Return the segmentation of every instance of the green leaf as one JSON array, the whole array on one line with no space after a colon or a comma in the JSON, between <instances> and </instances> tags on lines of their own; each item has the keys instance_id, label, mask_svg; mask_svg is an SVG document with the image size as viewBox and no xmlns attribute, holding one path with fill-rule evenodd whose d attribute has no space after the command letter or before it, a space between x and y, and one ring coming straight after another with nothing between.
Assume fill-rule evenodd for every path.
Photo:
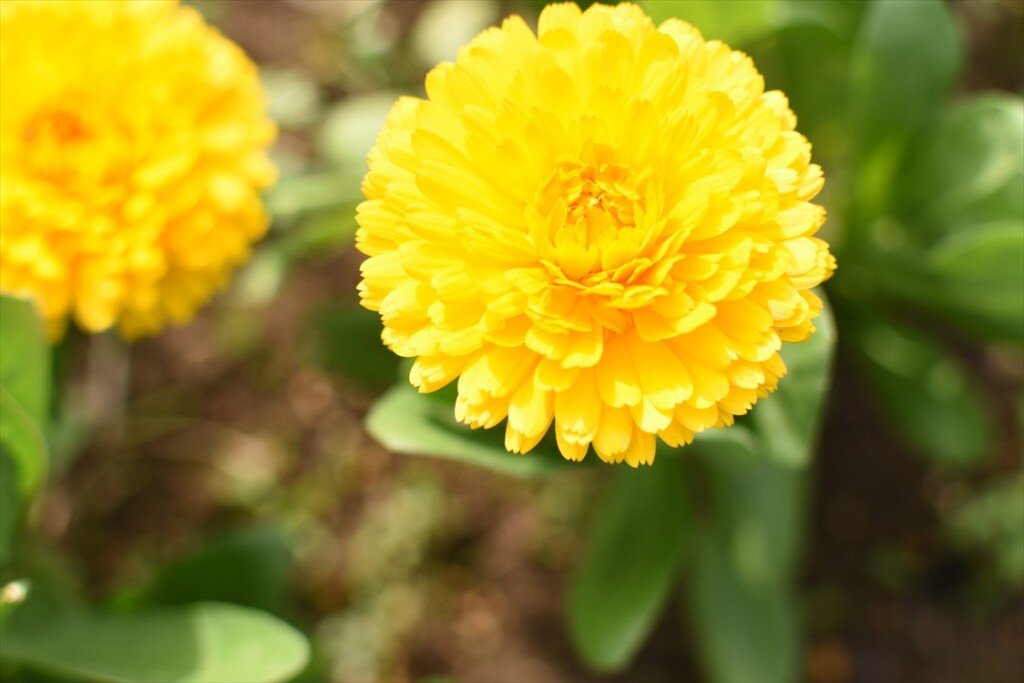
<instances>
[{"instance_id":1,"label":"green leaf","mask_svg":"<svg viewBox=\"0 0 1024 683\"><path fill-rule=\"evenodd\" d=\"M783 4L775 0L745 0L741 2L723 2L719 0L646 0L640 3L657 25L670 18L679 18L697 27L708 40L721 40L733 46L737 46L769 32L779 21Z\"/></svg>"},{"instance_id":2,"label":"green leaf","mask_svg":"<svg viewBox=\"0 0 1024 683\"><path fill-rule=\"evenodd\" d=\"M973 462L984 454L988 447L991 431L981 399L970 385L963 369L927 336L908 328L888 323L876 315L865 316L846 316L845 332L851 348L858 356L866 379L874 388L882 411L896 428L914 445L928 455L942 462L963 464Z\"/></svg>"},{"instance_id":3,"label":"green leaf","mask_svg":"<svg viewBox=\"0 0 1024 683\"><path fill-rule=\"evenodd\" d=\"M320 365L329 371L351 378L371 389L384 389L395 383L400 359L381 342L382 325L378 314L354 304L335 306L319 311L313 318L315 353Z\"/></svg>"},{"instance_id":4,"label":"green leaf","mask_svg":"<svg viewBox=\"0 0 1024 683\"><path fill-rule=\"evenodd\" d=\"M17 463L4 443L0 441L0 569L4 568L10 561L12 554L12 550L21 515L20 495L18 488L18 470Z\"/></svg>"},{"instance_id":5,"label":"green leaf","mask_svg":"<svg viewBox=\"0 0 1024 683\"><path fill-rule=\"evenodd\" d=\"M547 440L528 454L510 454L503 446L503 429L475 430L455 422L453 405L420 394L408 385L400 385L389 390L372 408L366 418L366 427L370 434L389 450L399 453L429 456L462 462L521 477L530 477L554 473L573 465L563 459Z\"/></svg>"},{"instance_id":6,"label":"green leaf","mask_svg":"<svg viewBox=\"0 0 1024 683\"><path fill-rule=\"evenodd\" d=\"M292 562L291 539L279 528L264 526L255 526L229 532L211 539L194 555L164 568L144 593L145 599L159 604L178 605L207 601L224 602L258 609L275 614L282 614L286 605Z\"/></svg>"},{"instance_id":7,"label":"green leaf","mask_svg":"<svg viewBox=\"0 0 1024 683\"><path fill-rule=\"evenodd\" d=\"M50 355L41 320L34 307L29 301L0 295L0 383L21 406L30 418L39 425L44 422L49 405L49 371Z\"/></svg>"},{"instance_id":8,"label":"green leaf","mask_svg":"<svg viewBox=\"0 0 1024 683\"><path fill-rule=\"evenodd\" d=\"M5 444L18 472L20 497L25 501L42 481L47 465L46 446L42 431L49 409L50 365L50 353L40 318L31 302L7 296L0 296L0 443Z\"/></svg>"},{"instance_id":9,"label":"green leaf","mask_svg":"<svg viewBox=\"0 0 1024 683\"><path fill-rule=\"evenodd\" d=\"M1018 220L989 224L951 235L937 244L928 254L931 266L942 278L944 286L940 291L947 295L933 305L959 326L987 337L1024 343L1024 218Z\"/></svg>"},{"instance_id":10,"label":"green leaf","mask_svg":"<svg viewBox=\"0 0 1024 683\"><path fill-rule=\"evenodd\" d=\"M687 584L689 614L709 679L720 683L798 680L801 659L800 640L793 586L803 533L807 477L806 470L774 462L759 452L771 435L753 433L744 424L699 437L693 446L705 470L709 506L694 536L694 563Z\"/></svg>"},{"instance_id":11,"label":"green leaf","mask_svg":"<svg viewBox=\"0 0 1024 683\"><path fill-rule=\"evenodd\" d=\"M1007 95L985 95L960 102L945 111L933 130L915 150L904 171L905 183L901 191L902 201L900 214L908 225L913 237L919 244L929 245L952 232L973 230L978 226L999 221L1015 224L1019 233L1024 230L1024 98Z\"/></svg>"},{"instance_id":12,"label":"green leaf","mask_svg":"<svg viewBox=\"0 0 1024 683\"><path fill-rule=\"evenodd\" d=\"M743 429L741 425L729 453L710 452L701 447L698 453L707 473L712 512L709 520L717 535L726 539L725 545L735 573L749 587L770 589L788 582L795 573L803 531L803 514L806 491L806 470L766 460L762 452L765 436L753 436L747 448L738 448Z\"/></svg>"},{"instance_id":13,"label":"green leaf","mask_svg":"<svg viewBox=\"0 0 1024 683\"><path fill-rule=\"evenodd\" d=\"M954 81L962 63L962 47L955 23L943 0L875 0L868 9L854 47L851 64L851 110L858 147L868 153L884 142L908 136L934 116Z\"/></svg>"},{"instance_id":14,"label":"green leaf","mask_svg":"<svg viewBox=\"0 0 1024 683\"><path fill-rule=\"evenodd\" d=\"M308 644L302 635L283 622L258 610L217 603L202 603L183 608L128 615L96 614L45 600L34 593L5 623L4 646L0 655L7 662L69 678L116 683L269 683L289 680L300 671L310 657Z\"/></svg>"},{"instance_id":15,"label":"green leaf","mask_svg":"<svg viewBox=\"0 0 1024 683\"><path fill-rule=\"evenodd\" d=\"M805 466L812 455L813 444L823 405L823 398L828 389L835 343L835 326L830 309L826 307L816 322L817 332L806 342L785 344L781 353L788 369L774 394L756 403L749 417L749 421L755 433L761 436L761 449L763 454L778 462L795 466Z\"/></svg>"},{"instance_id":16,"label":"green leaf","mask_svg":"<svg viewBox=\"0 0 1024 683\"><path fill-rule=\"evenodd\" d=\"M702 532L693 540L697 548L687 594L690 618L709 680L718 683L777 683L800 680L801 649L797 616L798 611L791 586L787 585L765 588L752 588L740 580L721 536L713 533Z\"/></svg>"},{"instance_id":17,"label":"green leaf","mask_svg":"<svg viewBox=\"0 0 1024 683\"><path fill-rule=\"evenodd\" d=\"M602 498L588 556L571 581L568 606L570 631L577 650L589 665L600 671L615 671L626 665L642 643L662 609L676 578L689 532L684 494L683 459L677 454L664 454L657 457L654 466L636 470L619 468L611 489Z\"/></svg>"},{"instance_id":18,"label":"green leaf","mask_svg":"<svg viewBox=\"0 0 1024 683\"><path fill-rule=\"evenodd\" d=\"M9 454L17 465L19 491L22 499L27 500L43 481L47 467L47 450L43 435L36 423L32 421L29 415L4 387L0 385L0 443L6 446Z\"/></svg>"}]
</instances>

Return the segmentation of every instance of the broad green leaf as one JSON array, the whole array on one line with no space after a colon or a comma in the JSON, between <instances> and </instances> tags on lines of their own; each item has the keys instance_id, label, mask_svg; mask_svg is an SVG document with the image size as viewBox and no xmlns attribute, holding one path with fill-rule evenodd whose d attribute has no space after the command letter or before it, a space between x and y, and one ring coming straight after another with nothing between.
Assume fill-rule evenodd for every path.
<instances>
[{"instance_id":1,"label":"broad green leaf","mask_svg":"<svg viewBox=\"0 0 1024 683\"><path fill-rule=\"evenodd\" d=\"M855 44L851 64L850 100L855 133L860 149L869 153L882 143L910 135L934 116L950 88L962 62L962 47L955 23L943 0L874 0L868 8Z\"/></svg>"},{"instance_id":2,"label":"broad green leaf","mask_svg":"<svg viewBox=\"0 0 1024 683\"><path fill-rule=\"evenodd\" d=\"M50 353L40 318L31 302L6 296L0 296L0 443L5 444L17 467L20 496L25 501L42 481L47 467L46 445L42 430L46 420L49 405L50 367Z\"/></svg>"},{"instance_id":3,"label":"broad green leaf","mask_svg":"<svg viewBox=\"0 0 1024 683\"><path fill-rule=\"evenodd\" d=\"M0 295L0 383L19 404L31 419L38 424L43 423L49 406L49 371L50 355L41 320L32 304L28 301Z\"/></svg>"},{"instance_id":4,"label":"broad green leaf","mask_svg":"<svg viewBox=\"0 0 1024 683\"><path fill-rule=\"evenodd\" d=\"M4 568L9 562L12 556L12 550L21 515L20 495L18 487L18 466L6 445L0 441L0 569Z\"/></svg>"},{"instance_id":5,"label":"broad green leaf","mask_svg":"<svg viewBox=\"0 0 1024 683\"><path fill-rule=\"evenodd\" d=\"M970 463L985 454L990 438L990 426L980 398L970 385L963 369L928 337L911 329L890 324L876 316L848 317L844 328L851 348L860 359L865 378L875 389L881 410L891 422L913 445L937 460L948 463Z\"/></svg>"},{"instance_id":6,"label":"broad green leaf","mask_svg":"<svg viewBox=\"0 0 1024 683\"><path fill-rule=\"evenodd\" d=\"M1018 232L1024 231L1024 98L1007 95L985 95L959 102L945 111L934 128L914 151L904 173L906 181L901 189L901 212L916 243L927 246L952 232L972 230L977 226L1003 220L1016 225Z\"/></svg>"},{"instance_id":7,"label":"broad green leaf","mask_svg":"<svg viewBox=\"0 0 1024 683\"><path fill-rule=\"evenodd\" d=\"M805 466L811 457L815 435L831 373L831 364L835 343L835 331L831 310L826 306L815 323L818 329L810 339L804 342L784 344L782 355L787 367L787 372L772 395L756 403L749 417L749 422L754 431L761 439L761 453L776 461L795 466Z\"/></svg>"},{"instance_id":8,"label":"broad green leaf","mask_svg":"<svg viewBox=\"0 0 1024 683\"><path fill-rule=\"evenodd\" d=\"M677 453L659 455L653 466L636 470L619 468L611 489L602 496L588 556L571 581L568 606L570 631L578 652L589 665L600 671L615 671L626 665L650 631L676 581L685 545L690 532L684 495L683 460Z\"/></svg>"},{"instance_id":9,"label":"broad green leaf","mask_svg":"<svg viewBox=\"0 0 1024 683\"><path fill-rule=\"evenodd\" d=\"M869 249L858 262L847 264L842 277L845 281L854 282L880 299L918 306L973 334L986 338L1024 344L1024 316L1019 305L1021 294L1019 285L1022 226L1009 221L980 226L963 234L952 234L928 251Z\"/></svg>"},{"instance_id":10,"label":"broad green leaf","mask_svg":"<svg viewBox=\"0 0 1024 683\"><path fill-rule=\"evenodd\" d=\"M697 446L708 477L707 485L713 508L710 520L716 534L725 538L725 547L738 578L753 588L761 587L768 588L784 584L794 575L803 533L803 516L807 479L806 470L767 460L762 452L766 437L752 435L749 449L736 447L745 428L738 425L739 434L730 443L730 453L708 451L704 445Z\"/></svg>"},{"instance_id":11,"label":"broad green leaf","mask_svg":"<svg viewBox=\"0 0 1024 683\"><path fill-rule=\"evenodd\" d=\"M708 40L721 40L733 46L737 46L769 32L781 19L784 4L776 0L745 0L741 2L723 2L719 0L644 0L641 4L657 25L670 18L679 18L698 28Z\"/></svg>"},{"instance_id":12,"label":"broad green leaf","mask_svg":"<svg viewBox=\"0 0 1024 683\"><path fill-rule=\"evenodd\" d=\"M333 307L322 310L313 317L315 355L320 365L329 371L351 378L372 389L384 389L395 383L397 370L401 359L389 350L381 341L382 326L379 315L353 303L346 306Z\"/></svg>"},{"instance_id":13,"label":"broad green leaf","mask_svg":"<svg viewBox=\"0 0 1024 683\"><path fill-rule=\"evenodd\" d=\"M752 588L739 579L723 538L715 533L701 532L694 539L696 550L687 592L689 614L703 663L709 680L715 683L779 683L800 680L801 652L797 606L791 585Z\"/></svg>"},{"instance_id":14,"label":"broad green leaf","mask_svg":"<svg viewBox=\"0 0 1024 683\"><path fill-rule=\"evenodd\" d=\"M219 603L201 603L186 607L129 615L97 614L38 598L35 593L6 621L2 653L3 661L69 678L114 683L267 683L287 681L297 674L308 661L309 647L304 637L285 623L257 610Z\"/></svg>"},{"instance_id":15,"label":"broad green leaf","mask_svg":"<svg viewBox=\"0 0 1024 683\"><path fill-rule=\"evenodd\" d=\"M752 433L744 424L721 430L723 436L708 440L699 438L692 447L704 465L709 505L694 536L694 560L687 587L689 615L698 641L700 655L709 679L719 683L797 680L801 660L799 631L793 584L803 536L807 470L775 462L759 453L769 435Z\"/></svg>"},{"instance_id":16,"label":"broad green leaf","mask_svg":"<svg viewBox=\"0 0 1024 683\"><path fill-rule=\"evenodd\" d=\"M783 27L773 33L770 40L758 41L750 49L751 55L764 77L768 87L785 92L798 119L798 130L813 142L815 162L821 163L842 157L849 143L849 134L845 121L850 41L846 39L855 20L844 16L841 20L825 22L799 21ZM819 3L807 3L815 6Z\"/></svg>"},{"instance_id":17,"label":"broad green leaf","mask_svg":"<svg viewBox=\"0 0 1024 683\"><path fill-rule=\"evenodd\" d=\"M937 310L944 311L953 323L987 337L1024 343L1024 217L1018 220L983 225L968 231L953 234L935 245L928 255L931 266L943 280L943 293L948 295L944 301L936 301Z\"/></svg>"},{"instance_id":18,"label":"broad green leaf","mask_svg":"<svg viewBox=\"0 0 1024 683\"><path fill-rule=\"evenodd\" d=\"M258 609L280 615L286 606L292 561L291 541L284 532L274 527L259 526L232 531L211 539L195 554L164 568L144 593L146 600L167 605L179 605L207 601L225 602Z\"/></svg>"},{"instance_id":19,"label":"broad green leaf","mask_svg":"<svg viewBox=\"0 0 1024 683\"><path fill-rule=\"evenodd\" d=\"M503 448L503 430L500 426L489 430L473 430L454 421L453 405L418 394L416 390L405 384L390 389L371 409L366 419L366 428L382 445L394 452L429 456L458 461L521 477L530 477L553 473L572 465L544 442L528 454L511 454Z\"/></svg>"},{"instance_id":20,"label":"broad green leaf","mask_svg":"<svg viewBox=\"0 0 1024 683\"><path fill-rule=\"evenodd\" d=\"M3 386L0 386L0 443L7 446L9 454L17 464L19 490L21 497L25 500L35 491L42 482L47 468L47 453L46 444L41 430L24 409Z\"/></svg>"}]
</instances>

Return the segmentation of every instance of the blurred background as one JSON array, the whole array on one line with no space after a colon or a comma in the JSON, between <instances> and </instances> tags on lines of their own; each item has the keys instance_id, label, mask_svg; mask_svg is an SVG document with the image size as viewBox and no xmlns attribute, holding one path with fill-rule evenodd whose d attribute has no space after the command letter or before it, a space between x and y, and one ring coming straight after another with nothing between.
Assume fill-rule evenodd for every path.
<instances>
[{"instance_id":1,"label":"blurred background","mask_svg":"<svg viewBox=\"0 0 1024 683\"><path fill-rule=\"evenodd\" d=\"M576 659L564 627L562 588L583 547L602 468L582 468L541 480L520 480L450 462L388 453L366 434L361 421L374 398L399 379L399 363L380 343L376 316L357 307L358 255L352 246L364 159L397 93L421 94L424 74L484 28L515 12L533 24L542 3L483 0L195 0L196 7L258 62L281 134L273 153L283 177L268 196L274 228L231 287L193 323L126 349L107 336L69 340L58 351L56 371L68 382L57 417L56 473L35 518L34 564L95 600L127 605L143 599L174 603L210 598L257 606L282 616L310 634L316 651L306 681L699 681L698 669L675 610L670 608L630 669L609 679L590 673ZM840 270L826 289L836 310L839 351L816 462L800 586L807 680L817 683L902 680L1000 683L1024 680L1024 486L1022 443L1024 369L1019 206L1024 202L1024 120L1018 116L1024 79L1024 1L964 0L947 3L964 56L948 70L953 89L919 131L915 118L881 124L899 153L872 152L872 132L852 131L846 120L867 65L887 60L892 82L874 86L913 98L915 55L932 64L941 41L904 3L912 42L893 47L866 18L871 3L822 0L663 1L646 3L658 20L676 14L753 55L769 86L786 91L826 173L827 239L835 245ZM965 205L1001 226L967 247L974 270L942 270L956 216ZM969 180L984 185L959 204L933 205Z\"/></svg>"}]
</instances>

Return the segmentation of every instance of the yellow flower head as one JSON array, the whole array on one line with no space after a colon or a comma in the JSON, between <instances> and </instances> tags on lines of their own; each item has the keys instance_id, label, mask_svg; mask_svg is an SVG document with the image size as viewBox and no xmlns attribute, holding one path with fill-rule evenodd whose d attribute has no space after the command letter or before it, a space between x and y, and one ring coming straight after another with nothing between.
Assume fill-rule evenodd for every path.
<instances>
[{"instance_id":1,"label":"yellow flower head","mask_svg":"<svg viewBox=\"0 0 1024 683\"><path fill-rule=\"evenodd\" d=\"M185 322L226 280L231 270L247 257L251 244L264 233L268 221L257 192L271 183L276 172L263 151L275 136L275 128L265 115L262 92L254 65L238 47L207 25L197 12L168 0L141 2L114 0L3 1L0 5L0 81L0 291L31 296L39 304L52 334L58 337L70 315L87 331L100 331L116 325L129 338L159 331L168 322Z\"/></svg>"},{"instance_id":2,"label":"yellow flower head","mask_svg":"<svg viewBox=\"0 0 1024 683\"><path fill-rule=\"evenodd\" d=\"M371 155L359 216L358 246L369 257L362 266L362 304L382 315L385 343L399 355L416 358L410 381L426 393L458 378L457 419L474 427L492 427L507 417L505 445L512 452L529 452L553 424L564 457L580 461L592 445L601 459L634 465L653 462L656 435L676 447L706 428L727 425L774 389L786 369L778 353L783 342L809 338L822 303L810 290L828 277L835 264L824 242L812 236L824 222L824 209L810 202L824 182L783 94L764 90L764 81L748 57L674 19L656 28L639 7L561 4L544 9L536 36L518 16L482 33L460 52L455 63L441 63L426 78L427 99L401 98L393 109Z\"/></svg>"}]
</instances>

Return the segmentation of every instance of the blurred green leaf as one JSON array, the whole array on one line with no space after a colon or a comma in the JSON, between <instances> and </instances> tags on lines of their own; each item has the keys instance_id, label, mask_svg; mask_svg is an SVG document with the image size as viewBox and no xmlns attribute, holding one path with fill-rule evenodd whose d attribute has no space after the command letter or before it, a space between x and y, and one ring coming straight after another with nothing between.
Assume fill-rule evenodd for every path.
<instances>
[{"instance_id":1,"label":"blurred green leaf","mask_svg":"<svg viewBox=\"0 0 1024 683\"><path fill-rule=\"evenodd\" d=\"M996 575L1009 586L1024 586L1024 473L997 481L957 506L947 517L947 528L955 543L965 548L982 549L992 557Z\"/></svg>"},{"instance_id":2,"label":"blurred green leaf","mask_svg":"<svg viewBox=\"0 0 1024 683\"><path fill-rule=\"evenodd\" d=\"M0 570L11 561L13 546L21 515L18 485L18 470L17 463L4 443L0 441Z\"/></svg>"},{"instance_id":3,"label":"blurred green leaf","mask_svg":"<svg viewBox=\"0 0 1024 683\"><path fill-rule=\"evenodd\" d=\"M688 590L689 613L709 680L718 683L775 683L800 680L801 655L797 617L798 609L790 585L753 588L740 581L721 534L701 532L693 540L697 548Z\"/></svg>"},{"instance_id":4,"label":"blurred green leaf","mask_svg":"<svg viewBox=\"0 0 1024 683\"><path fill-rule=\"evenodd\" d=\"M702 445L698 451L708 475L708 486L712 509L710 520L716 534L726 539L725 548L737 577L750 587L766 589L785 584L795 573L803 531L803 513L807 480L805 468L795 468L765 459L762 452L765 436L755 436L742 448L744 426L730 440L729 452L709 451Z\"/></svg>"},{"instance_id":5,"label":"blurred green leaf","mask_svg":"<svg viewBox=\"0 0 1024 683\"><path fill-rule=\"evenodd\" d=\"M330 171L306 174L284 178L268 192L266 199L268 208L276 220L293 220L305 214L355 203L361 200L360 184L363 173L357 168L351 167Z\"/></svg>"},{"instance_id":6,"label":"blurred green leaf","mask_svg":"<svg viewBox=\"0 0 1024 683\"><path fill-rule=\"evenodd\" d=\"M977 226L998 221L1008 221L1016 224L1018 231L1024 232L1024 103L1021 97L1006 95L985 95L960 102L945 111L933 130L914 151L904 173L906 181L901 190L901 212L919 245L928 245L952 232L973 229Z\"/></svg>"},{"instance_id":7,"label":"blurred green leaf","mask_svg":"<svg viewBox=\"0 0 1024 683\"><path fill-rule=\"evenodd\" d=\"M777 0L745 0L741 2L723 2L719 0L644 0L641 4L657 25L673 17L686 21L699 29L708 40L722 40L734 47L770 31L778 23L783 5Z\"/></svg>"},{"instance_id":8,"label":"blurred green leaf","mask_svg":"<svg viewBox=\"0 0 1024 683\"><path fill-rule=\"evenodd\" d=\"M1020 271L1022 226L1011 221L979 226L973 231L953 234L923 254L907 248L887 249L869 245L856 261L848 261L839 278L846 292L858 292L859 296L915 305L970 333L993 340L1024 344L1024 313L1021 309Z\"/></svg>"},{"instance_id":9,"label":"blurred green leaf","mask_svg":"<svg viewBox=\"0 0 1024 683\"><path fill-rule=\"evenodd\" d=\"M183 605L195 602L211 601L229 603L249 607L280 615L284 612L292 563L292 551L290 538L281 529L265 526L255 526L229 532L208 540L197 553L162 569L144 595L147 600L165 605Z\"/></svg>"},{"instance_id":10,"label":"blurred green leaf","mask_svg":"<svg viewBox=\"0 0 1024 683\"><path fill-rule=\"evenodd\" d=\"M335 255L354 244L354 235L358 227L355 218L355 203L341 205L333 209L317 212L304 219L300 224L281 235L272 247L288 264L293 264L303 259L323 254Z\"/></svg>"},{"instance_id":11,"label":"blurred green leaf","mask_svg":"<svg viewBox=\"0 0 1024 683\"><path fill-rule=\"evenodd\" d=\"M934 307L945 312L956 325L989 338L1002 339L1024 344L1024 219L978 226L970 231L957 233L936 244L928 255L931 265L941 277L944 285L939 291L940 298L934 302Z\"/></svg>"},{"instance_id":12,"label":"blurred green leaf","mask_svg":"<svg viewBox=\"0 0 1024 683\"><path fill-rule=\"evenodd\" d=\"M568 606L570 632L578 652L589 665L600 671L617 671L628 663L652 628L676 580L685 545L690 534L687 505L684 496L683 459L678 453L659 455L653 466L634 470L620 467L610 490L600 499L595 528L587 558L571 581Z\"/></svg>"},{"instance_id":13,"label":"blurred green leaf","mask_svg":"<svg viewBox=\"0 0 1024 683\"><path fill-rule=\"evenodd\" d=\"M331 108L320 127L317 138L317 148L320 156L329 163L340 168L352 168L364 174L367 169L367 156L384 124L388 114L399 97L399 93L384 91L345 98Z\"/></svg>"},{"instance_id":14,"label":"blurred green leaf","mask_svg":"<svg viewBox=\"0 0 1024 683\"><path fill-rule=\"evenodd\" d=\"M429 456L458 461L515 476L528 477L550 474L572 466L544 441L528 454L513 454L506 451L503 445L503 428L473 430L455 421L452 405L420 394L410 386L402 384L389 390L372 408L366 418L366 427L370 434L389 450L399 453Z\"/></svg>"},{"instance_id":15,"label":"blurred green leaf","mask_svg":"<svg viewBox=\"0 0 1024 683\"><path fill-rule=\"evenodd\" d=\"M709 506L694 536L694 563L688 579L688 608L709 679L720 683L798 680L801 660L800 640L793 584L803 534L807 471L768 460L760 451L770 434L755 435L744 425L739 425L700 436L692 447L705 467Z\"/></svg>"},{"instance_id":16,"label":"blurred green leaf","mask_svg":"<svg viewBox=\"0 0 1024 683\"><path fill-rule=\"evenodd\" d=\"M384 389L395 383L400 359L381 342L382 325L378 314L355 304L344 306L331 307L318 312L312 320L315 331L316 354L321 366L330 371L356 380L372 389Z\"/></svg>"},{"instance_id":17,"label":"blurred green leaf","mask_svg":"<svg viewBox=\"0 0 1024 683\"><path fill-rule=\"evenodd\" d=\"M309 647L303 636L283 622L257 610L218 603L200 603L188 607L131 615L104 615L87 612L41 598L35 593L13 614L5 624L4 643L0 656L7 662L78 680L135 683L267 683L287 681L300 671L309 658Z\"/></svg>"},{"instance_id":18,"label":"blurred green leaf","mask_svg":"<svg viewBox=\"0 0 1024 683\"><path fill-rule=\"evenodd\" d=\"M963 464L975 461L985 453L990 439L990 428L981 399L969 384L965 372L956 361L941 350L929 337L910 328L887 323L877 315L848 316L844 330L851 348L859 358L866 379L875 389L881 410L894 426L914 445L927 454L942 462Z\"/></svg>"},{"instance_id":19,"label":"blurred green leaf","mask_svg":"<svg viewBox=\"0 0 1024 683\"><path fill-rule=\"evenodd\" d=\"M34 422L43 423L49 406L49 369L50 355L41 320L35 308L29 301L0 295L0 383L22 407Z\"/></svg>"},{"instance_id":20,"label":"blurred green leaf","mask_svg":"<svg viewBox=\"0 0 1024 683\"><path fill-rule=\"evenodd\" d=\"M787 367L787 375L782 378L776 391L768 397L757 401L748 419L753 429L761 438L761 453L780 463L796 466L805 466L810 460L817 428L829 382L835 343L835 328L830 308L826 305L816 322L817 332L806 342L785 344L781 353Z\"/></svg>"},{"instance_id":21,"label":"blurred green leaf","mask_svg":"<svg viewBox=\"0 0 1024 683\"><path fill-rule=\"evenodd\" d=\"M20 497L25 500L42 482L47 466L46 445L42 430L47 416L49 397L49 348L46 342L41 321L32 303L3 295L0 299L0 442L6 445L18 471Z\"/></svg>"},{"instance_id":22,"label":"blurred green leaf","mask_svg":"<svg viewBox=\"0 0 1024 683\"><path fill-rule=\"evenodd\" d=\"M851 111L859 147L868 153L885 141L909 135L934 116L958 73L962 62L962 47L955 23L943 0L874 0L868 8L854 47L851 66Z\"/></svg>"}]
</instances>

